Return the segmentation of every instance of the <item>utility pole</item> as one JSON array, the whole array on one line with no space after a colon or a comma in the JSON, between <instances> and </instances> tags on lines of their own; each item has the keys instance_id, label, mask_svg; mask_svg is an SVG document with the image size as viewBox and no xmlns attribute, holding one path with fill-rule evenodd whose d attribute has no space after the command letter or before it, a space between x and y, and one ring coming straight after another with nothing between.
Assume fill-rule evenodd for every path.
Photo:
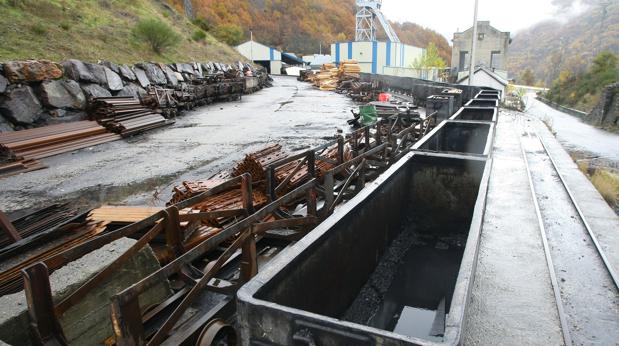
<instances>
[{"instance_id":1,"label":"utility pole","mask_svg":"<svg viewBox=\"0 0 619 346\"><path fill-rule=\"evenodd\" d=\"M475 0L474 14L473 35L472 40L472 44L470 58L469 72L468 85L471 86L473 77L474 75L474 67L475 59L476 47L478 32L477 28L478 6L478 0Z\"/></svg>"},{"instance_id":2,"label":"utility pole","mask_svg":"<svg viewBox=\"0 0 619 346\"><path fill-rule=\"evenodd\" d=\"M252 62L254 61L253 56L253 32L250 28L250 55Z\"/></svg>"}]
</instances>

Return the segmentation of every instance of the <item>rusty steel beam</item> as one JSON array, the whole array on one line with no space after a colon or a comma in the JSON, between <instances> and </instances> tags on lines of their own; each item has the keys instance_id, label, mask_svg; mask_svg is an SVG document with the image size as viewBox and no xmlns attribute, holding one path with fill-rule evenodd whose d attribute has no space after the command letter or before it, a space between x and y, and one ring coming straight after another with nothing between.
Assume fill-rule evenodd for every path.
<instances>
[{"instance_id":1,"label":"rusty steel beam","mask_svg":"<svg viewBox=\"0 0 619 346\"><path fill-rule=\"evenodd\" d=\"M54 313L54 309L52 297L52 293L49 281L49 275L47 267L43 263L39 262L30 267L22 270L24 281L25 294L27 301L30 321L32 340L36 345L55 346L60 346L69 345L64 335L59 321Z\"/></svg>"},{"instance_id":2,"label":"rusty steel beam","mask_svg":"<svg viewBox=\"0 0 619 346\"><path fill-rule=\"evenodd\" d=\"M15 228L4 212L0 211L0 227L2 230L12 242L16 242L23 239L19 233Z\"/></svg>"}]
</instances>

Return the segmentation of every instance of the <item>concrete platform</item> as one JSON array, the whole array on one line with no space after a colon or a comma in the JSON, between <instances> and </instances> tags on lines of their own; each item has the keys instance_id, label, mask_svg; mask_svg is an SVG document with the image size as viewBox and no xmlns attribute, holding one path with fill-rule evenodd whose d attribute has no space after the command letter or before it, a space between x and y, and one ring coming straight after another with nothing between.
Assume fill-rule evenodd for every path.
<instances>
[{"instance_id":1,"label":"concrete platform","mask_svg":"<svg viewBox=\"0 0 619 346\"><path fill-rule=\"evenodd\" d=\"M597 308L575 319L572 311L578 311L572 304L585 304L582 299L569 300L561 290L563 301L558 304L550 278L551 273L548 266L537 216L520 141L519 121L526 122L543 141L570 189L605 253L612 267L616 269L619 252L619 219L593 186L578 168L564 148L539 119L528 117L521 113L502 111L497 126L493 167L489 185L487 205L481 237L478 264L468 313L465 322L465 345L563 345L564 339L558 311L560 304L568 305L566 317L571 331L585 328L589 322L596 326ZM550 203L555 211L567 210L568 200L549 196L540 196L547 199L552 198ZM599 343L608 333L598 327L590 341ZM585 268L597 261L581 261L577 266L580 271L597 271L601 268ZM570 280L556 262L553 271L562 280ZM554 180L550 173L537 172L536 181ZM598 321L597 325L614 324L607 320ZM576 335L575 343L582 344L581 335ZM554 220L543 220L547 227L557 225L548 225ZM579 311L586 311L591 307L585 307ZM608 287L611 301L613 295ZM583 325L577 325L579 318ZM582 295L586 296L588 292L583 291ZM553 232L553 226L548 231Z\"/></svg>"},{"instance_id":2,"label":"concrete platform","mask_svg":"<svg viewBox=\"0 0 619 346\"><path fill-rule=\"evenodd\" d=\"M515 127L516 116L503 113L499 117L495 141L493 167L489 184L486 210L481 236L479 256L468 314L465 320L465 345L561 345L563 340L548 268L545 257L524 161Z\"/></svg>"}]
</instances>

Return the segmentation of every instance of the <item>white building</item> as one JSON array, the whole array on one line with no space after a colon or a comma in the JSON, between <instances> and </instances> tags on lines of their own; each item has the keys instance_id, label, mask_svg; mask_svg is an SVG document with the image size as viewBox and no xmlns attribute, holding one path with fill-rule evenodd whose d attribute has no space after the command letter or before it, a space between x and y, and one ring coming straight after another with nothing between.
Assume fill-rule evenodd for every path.
<instances>
[{"instance_id":1,"label":"white building","mask_svg":"<svg viewBox=\"0 0 619 346\"><path fill-rule=\"evenodd\" d=\"M390 75L402 75L402 69L408 69L412 67L414 61L422 57L424 49L408 45L401 43L372 41L370 42L339 42L331 45L331 56L334 57L334 62L338 65L341 61L348 60L355 60L359 62L362 72L366 73Z\"/></svg>"},{"instance_id":2,"label":"white building","mask_svg":"<svg viewBox=\"0 0 619 346\"><path fill-rule=\"evenodd\" d=\"M266 68L269 74L280 74L282 66L282 53L277 49L262 44L255 41L248 41L236 47L236 50L242 55L253 62Z\"/></svg>"},{"instance_id":3,"label":"white building","mask_svg":"<svg viewBox=\"0 0 619 346\"><path fill-rule=\"evenodd\" d=\"M472 80L470 84L474 86L485 87L489 87L501 91L503 96L505 94L507 85L509 84L508 80L502 75L491 70L491 69L484 67L479 67L474 71ZM464 72L462 74L466 74L458 80L457 84L464 85L469 85L469 78L468 73Z\"/></svg>"},{"instance_id":4,"label":"white building","mask_svg":"<svg viewBox=\"0 0 619 346\"><path fill-rule=\"evenodd\" d=\"M305 55L302 57L303 61L310 65L310 67L315 68L320 68L322 65L330 63L334 63L334 58L330 55L312 54L314 55Z\"/></svg>"}]
</instances>

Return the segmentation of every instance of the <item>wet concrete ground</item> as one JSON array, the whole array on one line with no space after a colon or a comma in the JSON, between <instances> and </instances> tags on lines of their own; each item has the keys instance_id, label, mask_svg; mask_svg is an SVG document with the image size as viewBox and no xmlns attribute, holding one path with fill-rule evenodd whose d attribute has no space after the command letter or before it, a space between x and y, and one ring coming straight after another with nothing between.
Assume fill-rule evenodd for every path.
<instances>
[{"instance_id":1,"label":"wet concrete ground","mask_svg":"<svg viewBox=\"0 0 619 346\"><path fill-rule=\"evenodd\" d=\"M533 116L545 122L556 133L556 137L566 150L572 153L580 153L587 158L595 158L605 162L605 165L610 167L619 168L619 134L612 133L595 127L585 123L576 117L559 111L535 99L533 95L527 95L526 100L527 108L525 112L528 115Z\"/></svg>"},{"instance_id":2,"label":"wet concrete ground","mask_svg":"<svg viewBox=\"0 0 619 346\"><path fill-rule=\"evenodd\" d=\"M247 153L259 149L269 143L278 143L291 150L297 150L322 144L335 134L337 129L348 130L347 120L351 117L349 109L355 105L345 96L317 90L310 85L289 77L275 77L274 86L251 95L244 96L241 101L215 104L188 112L178 118L174 125L131 138L56 156L42 160L49 168L0 180L0 209L10 212L44 206L61 201L73 201L80 207L90 207L108 203L158 206L164 204L170 199L172 187L184 180L205 179L224 169L228 169Z\"/></svg>"}]
</instances>

